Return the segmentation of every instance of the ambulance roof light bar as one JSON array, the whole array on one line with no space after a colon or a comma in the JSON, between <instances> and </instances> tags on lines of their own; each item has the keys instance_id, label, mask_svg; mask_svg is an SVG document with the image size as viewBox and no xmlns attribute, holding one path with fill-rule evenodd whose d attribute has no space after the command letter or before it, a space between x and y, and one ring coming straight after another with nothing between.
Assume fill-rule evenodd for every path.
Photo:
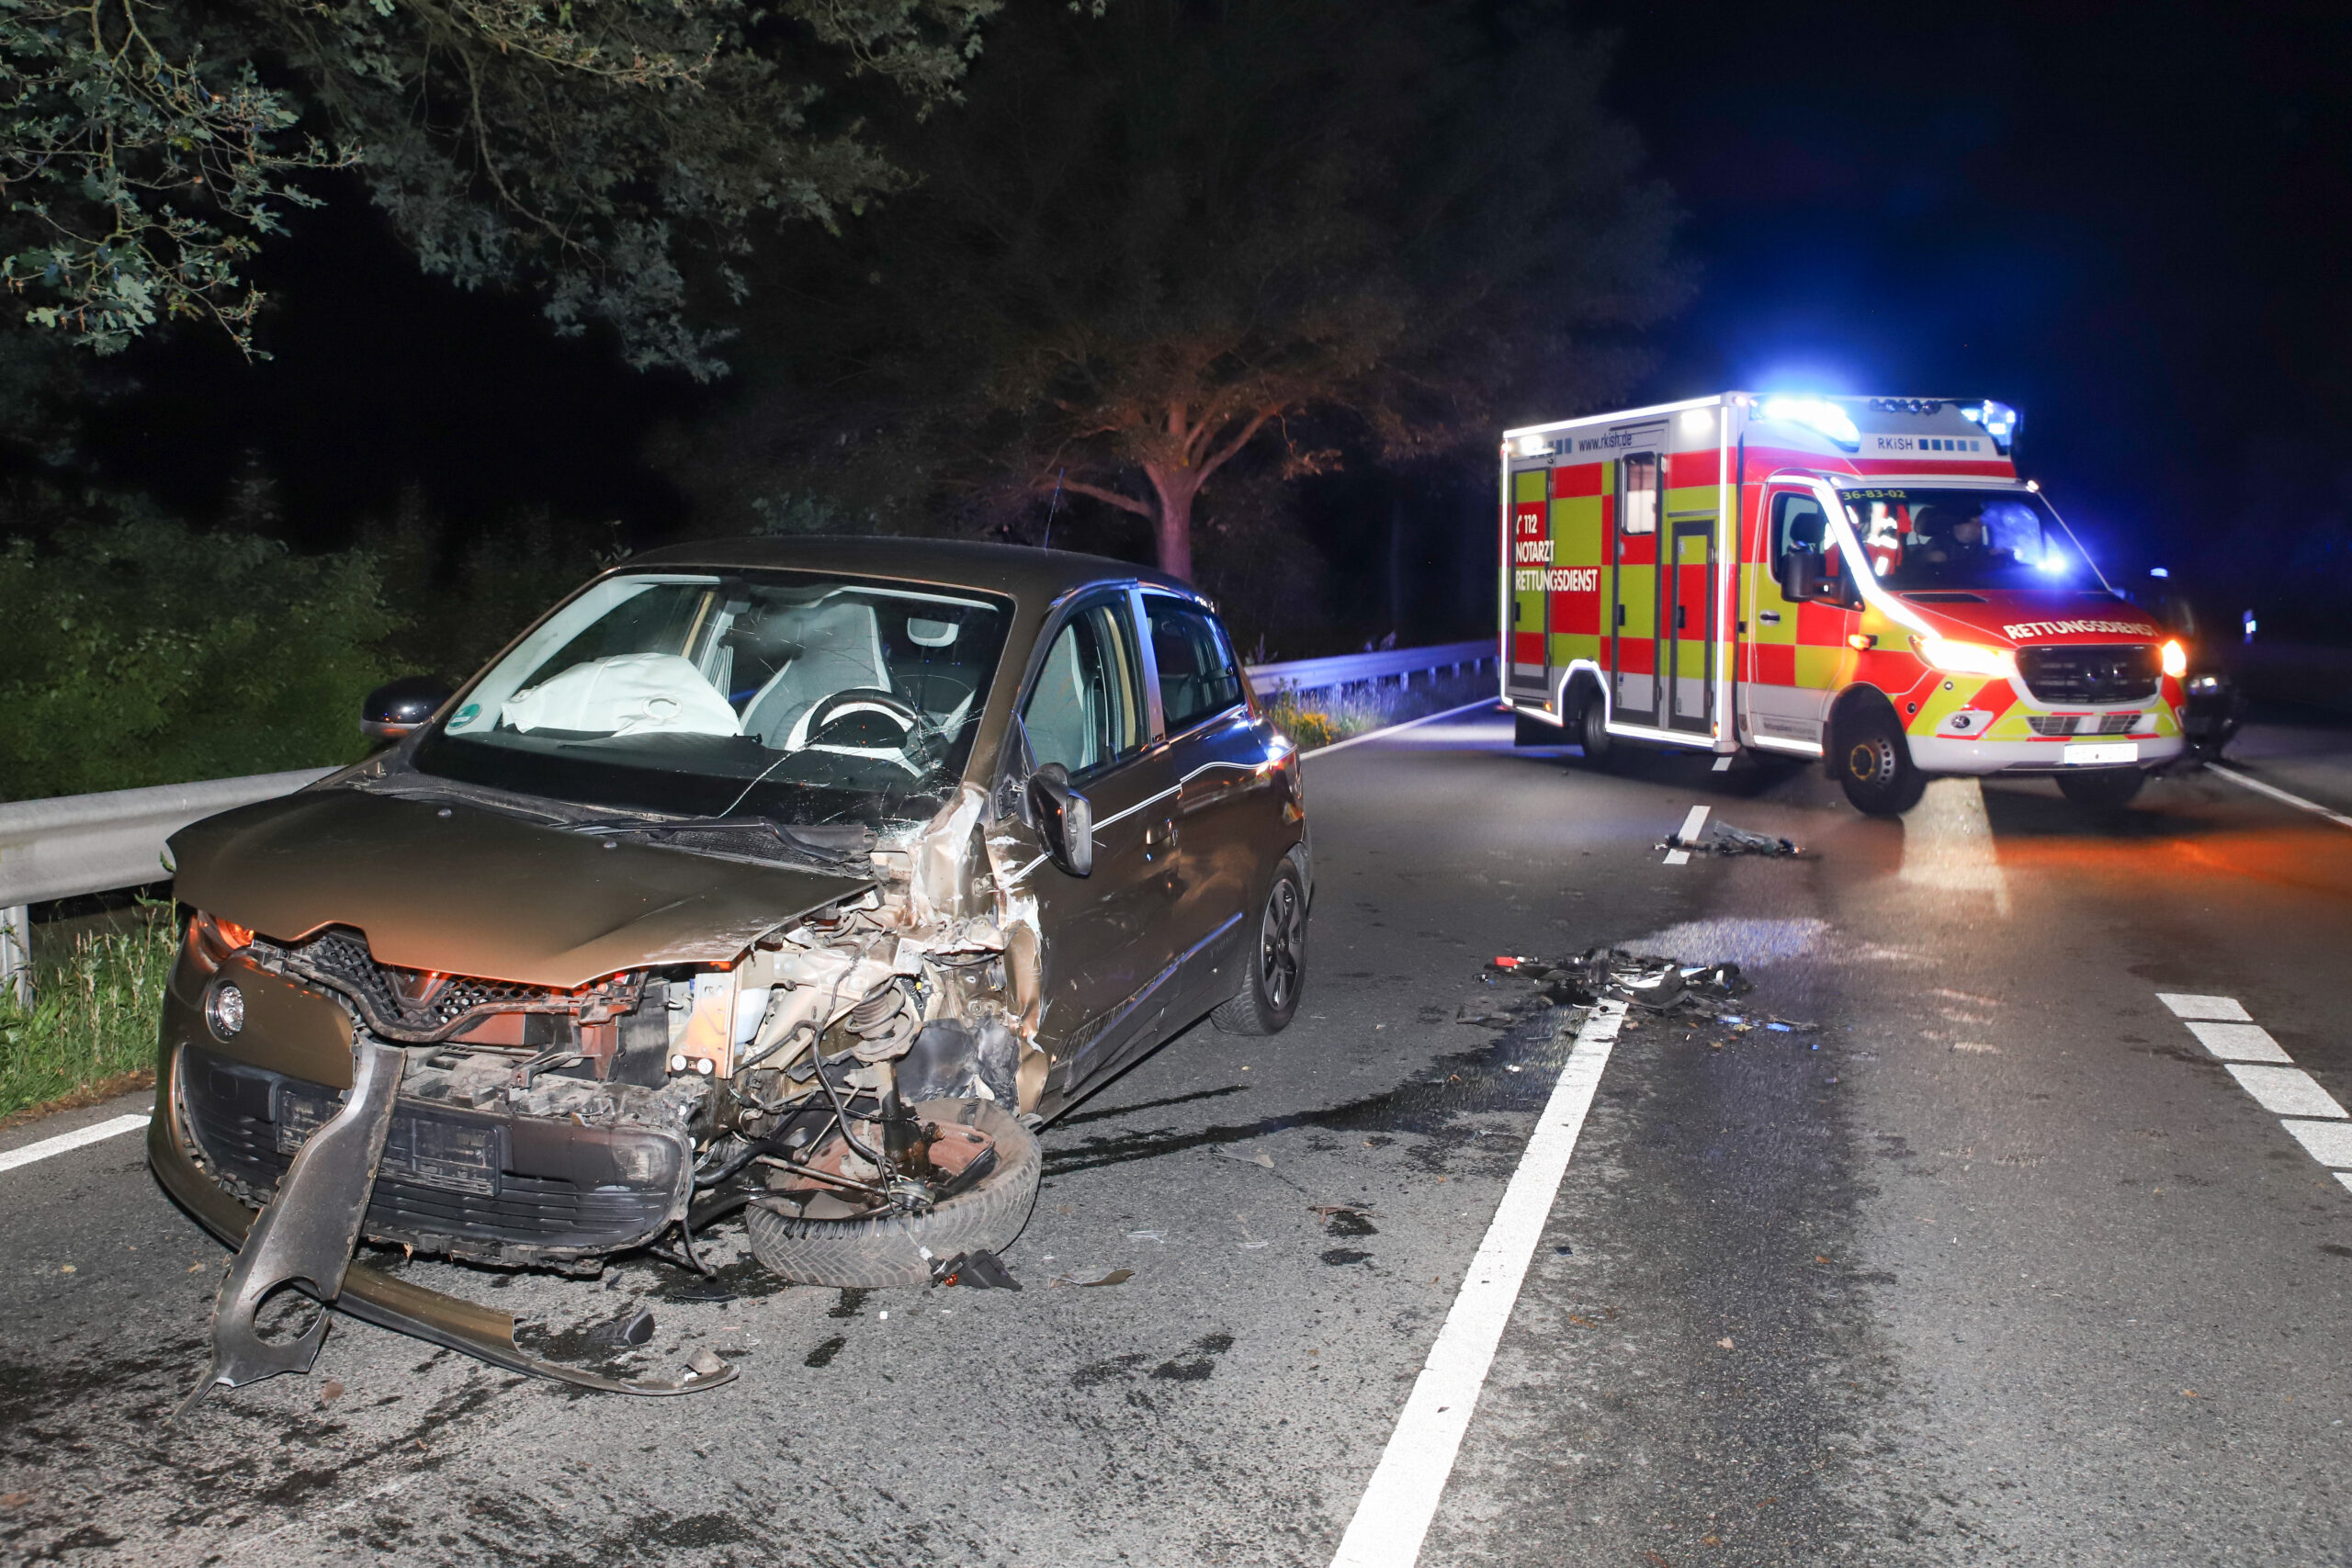
<instances>
[{"instance_id":1,"label":"ambulance roof light bar","mask_svg":"<svg viewBox=\"0 0 2352 1568\"><path fill-rule=\"evenodd\" d=\"M1964 418L1983 427L2002 456L2009 454L2021 416L2015 407L1995 400L1987 400L1980 404L1963 405L1959 409Z\"/></svg>"},{"instance_id":2,"label":"ambulance roof light bar","mask_svg":"<svg viewBox=\"0 0 2352 1568\"><path fill-rule=\"evenodd\" d=\"M1860 434L1849 414L1836 403L1822 398L1774 396L1764 400L1759 412L1764 419L1796 423L1815 431L1849 452L1860 449Z\"/></svg>"}]
</instances>

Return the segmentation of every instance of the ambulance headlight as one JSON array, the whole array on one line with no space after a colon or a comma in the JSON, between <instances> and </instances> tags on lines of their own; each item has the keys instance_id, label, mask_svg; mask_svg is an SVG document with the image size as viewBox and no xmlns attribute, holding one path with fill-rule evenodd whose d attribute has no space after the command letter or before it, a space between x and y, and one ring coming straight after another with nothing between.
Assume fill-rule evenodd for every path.
<instances>
[{"instance_id":1,"label":"ambulance headlight","mask_svg":"<svg viewBox=\"0 0 2352 1568\"><path fill-rule=\"evenodd\" d=\"M2168 640L2162 647L2160 655L2162 671L2165 676L2177 678L2184 676L2187 667L2187 655L2183 645L2177 640Z\"/></svg>"},{"instance_id":2,"label":"ambulance headlight","mask_svg":"<svg viewBox=\"0 0 2352 1568\"><path fill-rule=\"evenodd\" d=\"M1923 661L1946 673L2012 678L2018 673L2014 655L2007 650L1942 637L1931 633L1911 637L1913 648Z\"/></svg>"}]
</instances>

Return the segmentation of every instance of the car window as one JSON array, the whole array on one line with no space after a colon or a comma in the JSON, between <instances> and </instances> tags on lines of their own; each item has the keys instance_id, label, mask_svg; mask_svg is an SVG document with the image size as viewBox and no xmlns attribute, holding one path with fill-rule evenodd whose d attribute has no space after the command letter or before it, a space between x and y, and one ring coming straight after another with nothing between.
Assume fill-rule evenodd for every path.
<instances>
[{"instance_id":1,"label":"car window","mask_svg":"<svg viewBox=\"0 0 2352 1568\"><path fill-rule=\"evenodd\" d=\"M1783 491L1772 498L1772 559L1777 572L1792 548L1826 553L1827 547L1826 516L1817 499L1808 494Z\"/></svg>"},{"instance_id":2,"label":"car window","mask_svg":"<svg viewBox=\"0 0 2352 1568\"><path fill-rule=\"evenodd\" d=\"M1124 595L1090 604L1074 613L1051 643L1023 711L1023 727L1035 762L1060 762L1076 777L1138 752L1144 743L1146 728L1139 660Z\"/></svg>"},{"instance_id":3,"label":"car window","mask_svg":"<svg viewBox=\"0 0 2352 1568\"><path fill-rule=\"evenodd\" d=\"M1166 728L1171 735L1242 701L1242 682L1226 638L1213 617L1194 605L1159 595L1147 595L1146 603Z\"/></svg>"}]
</instances>

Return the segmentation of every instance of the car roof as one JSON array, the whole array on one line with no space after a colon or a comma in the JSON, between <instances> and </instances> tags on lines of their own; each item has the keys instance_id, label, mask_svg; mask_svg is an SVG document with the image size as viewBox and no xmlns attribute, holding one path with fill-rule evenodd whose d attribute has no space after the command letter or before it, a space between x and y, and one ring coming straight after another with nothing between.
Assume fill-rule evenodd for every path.
<instances>
[{"instance_id":1,"label":"car roof","mask_svg":"<svg viewBox=\"0 0 2352 1568\"><path fill-rule=\"evenodd\" d=\"M1072 590L1101 582L1139 581L1201 600L1199 592L1179 580L1148 568L1103 557L990 542L898 537L805 536L787 538L748 537L672 545L628 558L615 570L621 572L649 568L712 570L782 568L955 585L1008 594L1026 606L1043 606Z\"/></svg>"}]
</instances>

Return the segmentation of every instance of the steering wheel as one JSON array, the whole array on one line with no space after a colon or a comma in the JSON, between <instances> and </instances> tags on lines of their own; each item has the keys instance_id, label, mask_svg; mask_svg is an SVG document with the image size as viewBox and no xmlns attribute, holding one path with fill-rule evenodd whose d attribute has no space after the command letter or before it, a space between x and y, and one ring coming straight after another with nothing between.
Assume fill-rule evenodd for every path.
<instances>
[{"instance_id":1,"label":"steering wheel","mask_svg":"<svg viewBox=\"0 0 2352 1568\"><path fill-rule=\"evenodd\" d=\"M925 720L920 710L890 693L877 688L849 688L814 702L794 725L785 749L797 751L812 745L897 754L903 752L909 739Z\"/></svg>"}]
</instances>

